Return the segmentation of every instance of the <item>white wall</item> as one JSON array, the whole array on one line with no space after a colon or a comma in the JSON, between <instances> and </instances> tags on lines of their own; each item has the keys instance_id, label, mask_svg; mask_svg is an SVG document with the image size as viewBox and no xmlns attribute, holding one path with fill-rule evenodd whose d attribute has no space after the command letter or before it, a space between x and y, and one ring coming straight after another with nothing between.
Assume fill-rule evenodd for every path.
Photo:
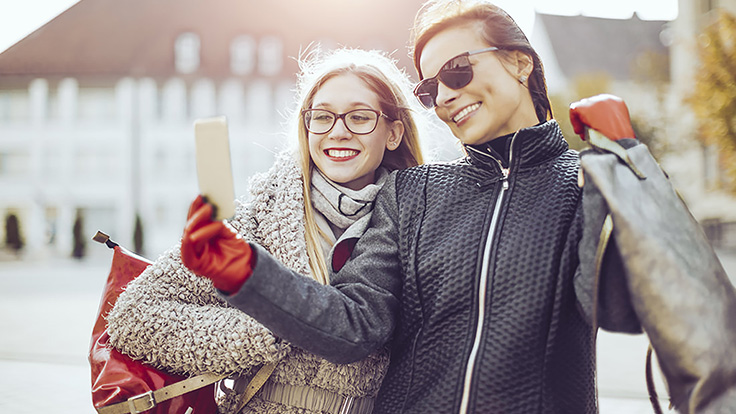
<instances>
[{"instance_id":1,"label":"white wall","mask_svg":"<svg viewBox=\"0 0 736 414\"><path fill-rule=\"evenodd\" d=\"M99 228L132 249L136 210L140 213L144 224L146 255L156 256L176 241L182 231L188 205L197 194L192 125L195 118L223 114L229 116L232 153L237 191L244 194L247 187L247 177L270 166L274 152L284 143L280 137L281 121L274 105L274 96L293 87L262 81L252 88L254 95L246 99L249 86L235 80L217 84L211 79L200 79L189 85L177 77L157 83L150 78L138 79L124 78L111 85L86 87L83 80L68 78L54 83L41 79L32 80L25 89L0 90L0 211L3 221L7 213L19 214L28 257L67 256L72 252L72 228L77 210L81 209L85 217L84 234L89 239ZM109 255L107 251L89 243L86 251L92 255Z\"/></svg>"}]
</instances>

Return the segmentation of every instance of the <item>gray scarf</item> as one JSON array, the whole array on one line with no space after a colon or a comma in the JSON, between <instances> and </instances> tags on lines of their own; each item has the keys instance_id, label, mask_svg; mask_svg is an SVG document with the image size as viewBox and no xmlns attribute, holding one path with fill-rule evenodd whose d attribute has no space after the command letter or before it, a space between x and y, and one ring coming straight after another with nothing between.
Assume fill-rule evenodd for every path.
<instances>
[{"instance_id":1,"label":"gray scarf","mask_svg":"<svg viewBox=\"0 0 736 414\"><path fill-rule=\"evenodd\" d=\"M316 167L312 174L311 197L314 208L328 221L333 232L337 238L352 224L372 211L376 195L389 177L389 171L382 167L376 170L376 184L370 184L359 190L353 190L340 185L326 178Z\"/></svg>"}]
</instances>

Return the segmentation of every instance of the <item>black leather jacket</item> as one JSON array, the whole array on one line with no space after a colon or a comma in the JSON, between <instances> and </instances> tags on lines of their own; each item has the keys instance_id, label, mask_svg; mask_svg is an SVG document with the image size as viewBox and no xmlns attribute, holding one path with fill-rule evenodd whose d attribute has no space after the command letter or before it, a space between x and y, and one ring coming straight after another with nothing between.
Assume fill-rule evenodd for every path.
<instances>
[{"instance_id":1,"label":"black leather jacket","mask_svg":"<svg viewBox=\"0 0 736 414\"><path fill-rule=\"evenodd\" d=\"M352 258L327 287L291 274L256 244L257 262L254 272L240 291L227 299L288 341L335 362L344 363L363 358L379 346L389 345L393 357L376 405L375 413L596 413L594 383L594 346L590 327L579 308L573 282L579 264L578 245L582 236L582 190L577 186L578 154L568 148L555 121L522 130L512 139L509 170L504 170L495 158L469 148L469 157L456 163L424 165L398 172L379 194L370 228L357 244Z\"/></svg>"}]
</instances>

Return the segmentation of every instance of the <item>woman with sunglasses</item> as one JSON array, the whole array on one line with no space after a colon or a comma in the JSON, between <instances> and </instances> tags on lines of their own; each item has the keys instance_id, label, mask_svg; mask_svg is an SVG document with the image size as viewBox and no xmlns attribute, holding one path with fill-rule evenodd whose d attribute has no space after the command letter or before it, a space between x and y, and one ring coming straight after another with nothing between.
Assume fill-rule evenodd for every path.
<instances>
[{"instance_id":1,"label":"woman with sunglasses","mask_svg":"<svg viewBox=\"0 0 736 414\"><path fill-rule=\"evenodd\" d=\"M302 70L298 78L299 108L293 119L298 148L279 155L271 170L251 181L251 202L238 201L235 216L214 231L227 231L238 239L259 243L274 259L318 284L329 284L329 273L339 270L367 226L378 190L387 182L391 171L421 164L422 158L418 141L418 128L409 106L409 79L383 53L343 49L327 54L316 51L300 62ZM378 348L349 364L335 364L281 340L249 316L226 305L214 290L233 291L233 281L226 276L248 257L236 256L228 263L210 263L206 273L222 275L214 283L195 276L182 265L182 259L209 249L207 245L194 245L187 240L166 252L127 287L108 317L110 343L124 353L174 373L192 375L204 373L232 374L236 379L233 388L219 402L220 412L240 412L245 388L263 365L276 366L261 389L241 411L245 413L370 413L389 360L385 349ZM199 197L191 207L190 224L211 217L212 207Z\"/></svg>"},{"instance_id":2,"label":"woman with sunglasses","mask_svg":"<svg viewBox=\"0 0 736 414\"><path fill-rule=\"evenodd\" d=\"M370 227L357 244L349 261L331 280L332 287L318 286L283 267L257 244L238 241L223 233L213 237L198 230L209 218L184 228L185 241L226 246L251 259L237 270L237 283L222 297L291 342L339 364L355 361L387 343L391 350L391 363L376 403L375 413L597 413L595 394L595 359L591 311L592 275L580 264L589 262L588 251L577 246L595 246L598 234L583 225L582 191L578 184L579 154L569 149L551 113L541 61L516 23L500 8L481 1L431 1L421 10L416 21L413 56L421 81L413 91L423 105L433 110L463 144L467 157L454 163L422 165L395 173L379 193ZM601 327L618 331L641 332L621 286L607 280L597 319ZM183 260L196 273L216 280L222 277L202 264L218 262L229 255L211 251ZM609 138L634 138L629 124L619 124L609 131ZM588 106L582 104L576 109L580 122L590 126ZM616 266L616 257L607 257L606 266Z\"/></svg>"}]
</instances>

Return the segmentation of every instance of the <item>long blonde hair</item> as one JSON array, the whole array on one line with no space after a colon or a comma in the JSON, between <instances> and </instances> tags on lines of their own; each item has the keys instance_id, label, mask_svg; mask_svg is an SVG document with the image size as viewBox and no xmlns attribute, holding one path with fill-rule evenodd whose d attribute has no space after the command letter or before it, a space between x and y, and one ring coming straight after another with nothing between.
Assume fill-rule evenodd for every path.
<instances>
[{"instance_id":1,"label":"long blonde hair","mask_svg":"<svg viewBox=\"0 0 736 414\"><path fill-rule=\"evenodd\" d=\"M292 118L296 123L296 134L298 138L298 149L303 181L306 244L310 268L314 279L323 284L329 284L329 274L319 238L327 239L325 234L317 226L310 194L312 172L315 167L309 152L308 133L301 117L302 110L311 108L314 96L323 84L330 79L345 74L352 74L362 80L368 88L376 94L379 100L380 110L393 120L400 120L404 126L404 135L397 149L386 152L381 165L391 171L410 167L423 163L423 159L418 139L419 131L410 99L411 95L411 84L405 72L397 68L395 62L383 52L346 48L342 48L325 53L317 48L313 48L299 58L300 72L297 81L297 93L299 105Z\"/></svg>"}]
</instances>

